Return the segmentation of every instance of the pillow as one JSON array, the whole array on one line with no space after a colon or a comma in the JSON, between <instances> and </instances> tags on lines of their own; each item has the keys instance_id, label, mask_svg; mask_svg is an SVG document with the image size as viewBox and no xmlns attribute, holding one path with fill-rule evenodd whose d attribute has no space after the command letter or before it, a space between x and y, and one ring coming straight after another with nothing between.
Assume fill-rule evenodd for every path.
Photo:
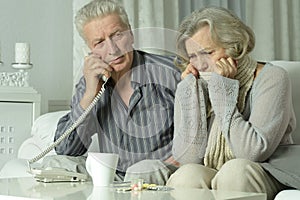
<instances>
[{"instance_id":1,"label":"pillow","mask_svg":"<svg viewBox=\"0 0 300 200\"><path fill-rule=\"evenodd\" d=\"M47 113L37 118L33 124L31 132L31 134L36 140L41 142L42 144L43 145L37 144L40 146L46 146L43 148L45 148L53 143L55 133L59 119L65 115L69 112L71 111L67 110L65 111L59 111ZM97 134L92 135L92 142L88 150L89 151L99 151L99 145L98 141Z\"/></svg>"},{"instance_id":2,"label":"pillow","mask_svg":"<svg viewBox=\"0 0 300 200\"><path fill-rule=\"evenodd\" d=\"M68 110L64 111L59 111L47 113L38 117L34 122L31 131L31 135L33 136L37 136L42 139L48 137L50 137L52 141L57 127L58 120L70 111Z\"/></svg>"},{"instance_id":3,"label":"pillow","mask_svg":"<svg viewBox=\"0 0 300 200\"><path fill-rule=\"evenodd\" d=\"M30 159L42 152L44 150L53 143L55 133L59 119L69 112L68 110L64 111L59 111L47 113L38 117L34 122L32 127L31 132L32 137L29 138L22 143L19 149L18 154L18 158L26 159ZM92 142L88 150L89 151L95 152L99 152L99 145L98 141L97 134L92 135ZM53 149L46 155L55 155L56 153L54 149Z\"/></svg>"},{"instance_id":4,"label":"pillow","mask_svg":"<svg viewBox=\"0 0 300 200\"><path fill-rule=\"evenodd\" d=\"M56 111L58 112L53 112L47 113L38 117L34 122L32 127L31 132L32 137L29 138L24 141L21 145L18 151L18 158L25 159L30 159L42 152L44 150L53 143L54 136L58 122L61 117L69 112L70 111ZM46 155L52 155L56 154L54 150L53 150Z\"/></svg>"}]
</instances>

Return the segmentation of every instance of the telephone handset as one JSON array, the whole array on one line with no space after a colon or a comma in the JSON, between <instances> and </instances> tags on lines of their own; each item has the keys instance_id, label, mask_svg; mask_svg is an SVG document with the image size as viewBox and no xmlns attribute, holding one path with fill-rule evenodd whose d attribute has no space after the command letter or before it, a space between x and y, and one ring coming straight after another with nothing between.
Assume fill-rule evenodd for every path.
<instances>
[{"instance_id":1,"label":"telephone handset","mask_svg":"<svg viewBox=\"0 0 300 200\"><path fill-rule=\"evenodd\" d=\"M95 105L105 91L105 85L108 80L108 78L103 75L99 76L103 81L103 83L100 90L92 102L73 124L52 144L39 154L33 158L27 161L29 168L29 173L34 174L37 181L47 182L68 181L82 181L87 180L87 176L81 173L73 172L68 171L62 168L49 168L45 169L39 168L32 168L31 165L32 164L36 162L42 158L52 150L74 130L86 117Z\"/></svg>"}]
</instances>

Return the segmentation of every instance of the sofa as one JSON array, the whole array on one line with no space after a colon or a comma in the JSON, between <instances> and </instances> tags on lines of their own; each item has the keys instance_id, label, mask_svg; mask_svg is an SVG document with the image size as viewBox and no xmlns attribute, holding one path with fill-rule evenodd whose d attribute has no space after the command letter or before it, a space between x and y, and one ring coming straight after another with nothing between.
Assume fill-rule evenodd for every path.
<instances>
[{"instance_id":1,"label":"sofa","mask_svg":"<svg viewBox=\"0 0 300 200\"><path fill-rule=\"evenodd\" d=\"M4 165L0 172L0 178L15 177L22 177L33 176L27 172L27 160L32 159L36 155L37 155L53 142L54 135L57 123L60 117L61 117L69 111L58 111L44 114L37 118L33 124L31 132L31 137L24 141L20 147L18 153L17 159L11 160ZM300 61L272 61L271 63L285 68L288 72L291 78L293 90L293 102L296 116L299 122L300 120L300 90L296 88L300 85ZM300 199L300 190L284 190L276 196L275 200L287 200ZM96 135L94 135L91 146L89 147L88 151L99 151L98 142ZM298 126L293 134L293 138L295 143L300 144L300 126ZM55 151L53 150L46 155L54 155Z\"/></svg>"},{"instance_id":2,"label":"sofa","mask_svg":"<svg viewBox=\"0 0 300 200\"><path fill-rule=\"evenodd\" d=\"M300 90L296 88L300 85L300 61L274 61L270 63L280 66L287 70L291 79L292 84L293 100L293 104L296 117L297 121L297 125L300 121ZM292 190L284 190L277 194L274 200L296 200L300 199L300 190L294 190L290 189ZM294 143L299 144L300 144L300 126L298 124L297 126L293 134ZM299 158L300 160L300 156L299 154Z\"/></svg>"}]
</instances>

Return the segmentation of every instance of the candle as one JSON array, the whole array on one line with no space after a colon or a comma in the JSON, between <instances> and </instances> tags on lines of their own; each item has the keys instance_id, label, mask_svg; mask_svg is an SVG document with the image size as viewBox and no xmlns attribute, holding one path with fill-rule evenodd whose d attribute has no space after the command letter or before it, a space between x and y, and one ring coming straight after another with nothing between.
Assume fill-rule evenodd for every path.
<instances>
[{"instance_id":1,"label":"candle","mask_svg":"<svg viewBox=\"0 0 300 200\"><path fill-rule=\"evenodd\" d=\"M30 62L30 47L28 43L16 43L15 46L15 63L22 63L29 64Z\"/></svg>"}]
</instances>

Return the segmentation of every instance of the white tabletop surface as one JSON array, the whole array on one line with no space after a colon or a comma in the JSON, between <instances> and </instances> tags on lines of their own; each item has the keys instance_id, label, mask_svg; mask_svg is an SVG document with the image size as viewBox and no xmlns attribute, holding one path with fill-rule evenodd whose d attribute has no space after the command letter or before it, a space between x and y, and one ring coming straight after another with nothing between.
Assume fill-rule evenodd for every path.
<instances>
[{"instance_id":1,"label":"white tabletop surface","mask_svg":"<svg viewBox=\"0 0 300 200\"><path fill-rule=\"evenodd\" d=\"M177 188L167 191L148 191L150 190L137 191L117 192L114 188L104 187L93 187L92 182L70 183L47 183L37 182L33 177L25 177L23 178L6 178L0 179L0 199L52 199L57 199L64 200L62 199L82 200L86 199L91 200L97 199L106 200L148 200L187 200L185 199L194 200L224 199L255 200L266 200L266 194L220 191L214 191L199 189L189 189Z\"/></svg>"}]
</instances>

